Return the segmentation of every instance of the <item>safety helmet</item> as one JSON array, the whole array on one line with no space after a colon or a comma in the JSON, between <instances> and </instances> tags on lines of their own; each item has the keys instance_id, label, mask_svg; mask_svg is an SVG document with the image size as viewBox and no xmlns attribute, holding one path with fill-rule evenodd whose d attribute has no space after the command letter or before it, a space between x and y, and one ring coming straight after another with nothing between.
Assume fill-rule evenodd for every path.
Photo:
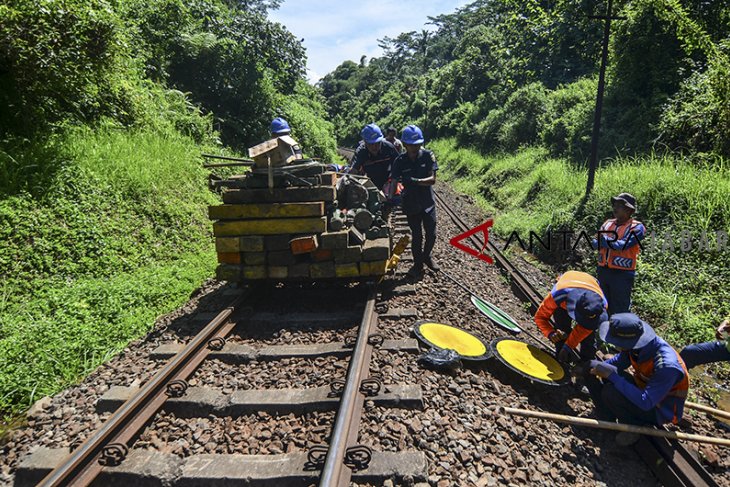
<instances>
[{"instance_id":1,"label":"safety helmet","mask_svg":"<svg viewBox=\"0 0 730 487\"><path fill-rule=\"evenodd\" d=\"M380 128L376 124L372 123L367 125L362 129L361 134L364 141L369 144L374 144L380 142L384 139L383 134Z\"/></svg>"},{"instance_id":2,"label":"safety helmet","mask_svg":"<svg viewBox=\"0 0 730 487\"><path fill-rule=\"evenodd\" d=\"M291 131L290 127L287 121L280 117L276 117L278 118L273 119L270 126L270 132L275 135L282 135L289 134Z\"/></svg>"},{"instance_id":3,"label":"safety helmet","mask_svg":"<svg viewBox=\"0 0 730 487\"><path fill-rule=\"evenodd\" d=\"M409 125L403 130L401 139L403 143L411 145L419 144L423 144L424 140L423 134L421 130L418 126L414 125Z\"/></svg>"}]
</instances>

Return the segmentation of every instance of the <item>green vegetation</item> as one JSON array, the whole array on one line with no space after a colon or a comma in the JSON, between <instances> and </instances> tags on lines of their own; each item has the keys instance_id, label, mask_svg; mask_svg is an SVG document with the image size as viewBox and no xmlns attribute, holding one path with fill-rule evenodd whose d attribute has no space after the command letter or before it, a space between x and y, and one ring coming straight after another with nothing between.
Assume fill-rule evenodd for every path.
<instances>
[{"instance_id":1,"label":"green vegetation","mask_svg":"<svg viewBox=\"0 0 730 487\"><path fill-rule=\"evenodd\" d=\"M581 211L577 212L586 182L586 172L576 171L568 160L552 158L545 148L530 148L513 155L505 154L486 157L471 149L459 148L455 139L441 139L429 144L438 156L443 175L459 190L471 195L489 212L495 216L494 230L505 239L515 230L527 246L531 230L544 239L547 229L581 231L593 236L605 218L610 216L610 197L629 187L639 203L638 217L647 227L649 234L641 257L634 294L634 302L637 312L659 328L661 334L678 346L692 342L710 340L721 317L730 315L730 291L726 284L730 278L730 246L718 253L714 231L720 230L730 233L730 170L711 164L703 168L690 167L682 159L654 155L638 158L621 158L601 168L592 194ZM576 254L549 253L536 243L535 248L538 255L548 262L562 262L562 267L581 268L593 274L596 255L582 239ZM683 230L693 236L693 249L686 252L682 251ZM703 230L707 231L711 252L698 249ZM673 233L673 249L665 249L664 237L667 230Z\"/></svg>"},{"instance_id":2,"label":"green vegetation","mask_svg":"<svg viewBox=\"0 0 730 487\"><path fill-rule=\"evenodd\" d=\"M267 10L278 7L280 0L131 0L120 2L101 0L10 0L0 4L0 357L0 414L8 419L30 405L32 401L72 383L149 330L156 317L177 308L213 271L215 263L207 206L218 201L207 189L207 172L202 169L200 152L236 154L268 137L268 122L276 115L286 116L307 154L328 160L335 157L335 139L319 92L304 81L305 54L301 43L282 26L267 20Z\"/></svg>"},{"instance_id":3,"label":"green vegetation","mask_svg":"<svg viewBox=\"0 0 730 487\"><path fill-rule=\"evenodd\" d=\"M603 12L605 3L582 0L477 0L453 13L429 18L436 31L408 32L379 41L385 55L358 63L346 61L319 81L340 141L354 143L361 127L370 122L401 127L413 122L421 126L428 138L451 137L486 154L517 150L521 147L539 144L550 148L552 155L567 157L581 165L588 159L602 38L602 23L588 17ZM730 156L730 5L726 2L697 2L689 0L616 0L613 13L627 18L613 23L602 126L601 156L644 154L649 151L676 151L703 163Z\"/></svg>"},{"instance_id":4,"label":"green vegetation","mask_svg":"<svg viewBox=\"0 0 730 487\"><path fill-rule=\"evenodd\" d=\"M187 137L171 132L165 136L146 130L129 131L77 128L44 142L35 141L13 151L19 166L41 159L56 170L30 188L33 193L22 190L0 200L0 272L3 276L0 292L0 355L4 357L0 373L0 411L15 412L37 399L81 378L102 361L125 347L130 339L146 333L156 318L186 301L191 291L212 273L215 262L206 207L217 199L205 186L206 173L195 155L202 149Z\"/></svg>"},{"instance_id":5,"label":"green vegetation","mask_svg":"<svg viewBox=\"0 0 730 487\"><path fill-rule=\"evenodd\" d=\"M635 294L636 308L677 345L710 338L719 318L730 313L728 285L730 252L701 252L696 248L702 231L730 230L730 172L730 3L683 0L614 0L614 13L626 18L612 24L599 154L602 160L591 197L581 205L585 189L602 40L603 24L588 17L605 12L605 2L562 0L477 0L451 13L429 19L435 30L405 33L380 40L385 55L358 63L344 62L319 82L340 141L353 144L364 122L402 127L413 122L423 127L429 148L435 150L447 178L459 189L475 196L482 205L496 216L496 231L507 237L514 229L527 240L531 230L542 236L548 230L583 229L592 235L610 212L609 197L625 190L635 195L640 203L639 218L661 238L668 229L675 233L675 251L644 251ZM578 267L593 271L595 253L586 249L582 255L569 256L541 251L538 256L559 268ZM694 250L681 253L680 233L685 230L696 236Z\"/></svg>"}]
</instances>

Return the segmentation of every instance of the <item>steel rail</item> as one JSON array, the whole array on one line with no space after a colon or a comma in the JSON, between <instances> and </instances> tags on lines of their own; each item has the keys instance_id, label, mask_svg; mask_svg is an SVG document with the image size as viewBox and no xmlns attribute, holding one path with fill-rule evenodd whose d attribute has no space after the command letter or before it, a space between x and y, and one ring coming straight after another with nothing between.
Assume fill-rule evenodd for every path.
<instances>
[{"instance_id":1,"label":"steel rail","mask_svg":"<svg viewBox=\"0 0 730 487\"><path fill-rule=\"evenodd\" d=\"M692 454L680 442L663 439L643 438L633 447L656 476L666 487L718 487L717 483ZM501 269L505 270L523 295L528 299L536 311L542 299L534 287L524 276L501 252L492 242L488 241L487 246L495 258L495 261ZM462 232L469 231L469 227L443 200L439 195L435 193L437 202ZM485 243L475 235L469 237L473 245L477 248L482 248Z\"/></svg>"},{"instance_id":2,"label":"steel rail","mask_svg":"<svg viewBox=\"0 0 730 487\"><path fill-rule=\"evenodd\" d=\"M363 379L368 378L370 361L373 347L370 341L370 335L377 325L377 315L375 311L376 292L372 288L366 304L355 347L349 364L345 388L343 392L335 423L330 439L330 445L321 474L319 487L345 487L349 485L352 473L352 469L345 464L345 457L348 447L354 444L357 440L358 428L365 396L360 390Z\"/></svg>"},{"instance_id":3,"label":"steel rail","mask_svg":"<svg viewBox=\"0 0 730 487\"><path fill-rule=\"evenodd\" d=\"M99 474L103 467L99 461L105 448L112 446L124 450L141 429L150 421L168 398L166 388L172 381L183 380L190 376L207 355L209 351L207 345L213 339L226 337L236 325L228 319L251 293L247 292L237 298L214 318L183 350L174 357L130 399L117 409L98 431L88 438L57 467L46 476L38 485L42 487L71 486L89 486Z\"/></svg>"}]
</instances>

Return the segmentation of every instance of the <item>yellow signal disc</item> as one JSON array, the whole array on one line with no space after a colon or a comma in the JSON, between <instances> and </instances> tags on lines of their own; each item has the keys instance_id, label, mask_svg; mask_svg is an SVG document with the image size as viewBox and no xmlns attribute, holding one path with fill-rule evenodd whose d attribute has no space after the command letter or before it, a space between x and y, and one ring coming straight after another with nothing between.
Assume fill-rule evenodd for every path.
<instances>
[{"instance_id":1,"label":"yellow signal disc","mask_svg":"<svg viewBox=\"0 0 730 487\"><path fill-rule=\"evenodd\" d=\"M479 357L484 355L487 351L485 344L478 338L463 330L447 325L436 323L426 322L417 326L419 334L429 343L434 346L442 349L453 350L463 357Z\"/></svg>"},{"instance_id":2,"label":"yellow signal disc","mask_svg":"<svg viewBox=\"0 0 730 487\"><path fill-rule=\"evenodd\" d=\"M504 339L499 341L496 345L496 350L500 357L508 364L515 369L529 376L545 381L560 381L565 375L563 367L551 356L542 350L521 341Z\"/></svg>"}]
</instances>

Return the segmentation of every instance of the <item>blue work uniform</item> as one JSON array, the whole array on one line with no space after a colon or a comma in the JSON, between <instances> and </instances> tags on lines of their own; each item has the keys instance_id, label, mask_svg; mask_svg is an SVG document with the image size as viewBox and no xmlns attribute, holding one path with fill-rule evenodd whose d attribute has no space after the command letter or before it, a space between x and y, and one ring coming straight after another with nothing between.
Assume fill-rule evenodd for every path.
<instances>
[{"instance_id":1,"label":"blue work uniform","mask_svg":"<svg viewBox=\"0 0 730 487\"><path fill-rule=\"evenodd\" d=\"M693 344L686 347L679 353L686 364L687 370L698 365L723 361L730 361L730 339L726 339L721 341L715 341Z\"/></svg>"},{"instance_id":2,"label":"blue work uniform","mask_svg":"<svg viewBox=\"0 0 730 487\"><path fill-rule=\"evenodd\" d=\"M688 376L684 363L677 352L660 337L656 337L639 350L623 351L605 362L618 368L602 383L594 378L586 384L599 408L599 416L603 419L612 421L617 419L621 422L633 424L655 424L677 423L681 419L689 385ZM634 368L634 376L629 376L626 371L630 365Z\"/></svg>"},{"instance_id":3,"label":"blue work uniform","mask_svg":"<svg viewBox=\"0 0 730 487\"><path fill-rule=\"evenodd\" d=\"M389 177L394 160L399 156L398 150L387 140L380 141L380 149L376 155L371 154L364 142L361 142L354 154L350 170L359 172L363 171L379 189L382 189Z\"/></svg>"},{"instance_id":4,"label":"blue work uniform","mask_svg":"<svg viewBox=\"0 0 730 487\"><path fill-rule=\"evenodd\" d=\"M433 186L420 186L412 180L426 178L437 172L438 166L434 153L425 149L420 149L417 157L414 161L406 153L402 154L394 161L391 176L395 180L400 179L404 188L402 194L402 208L407 218L412 235L412 248L414 264L420 266L429 259L436 239L436 212ZM423 237L422 226L425 233L425 242L421 248Z\"/></svg>"}]
</instances>

